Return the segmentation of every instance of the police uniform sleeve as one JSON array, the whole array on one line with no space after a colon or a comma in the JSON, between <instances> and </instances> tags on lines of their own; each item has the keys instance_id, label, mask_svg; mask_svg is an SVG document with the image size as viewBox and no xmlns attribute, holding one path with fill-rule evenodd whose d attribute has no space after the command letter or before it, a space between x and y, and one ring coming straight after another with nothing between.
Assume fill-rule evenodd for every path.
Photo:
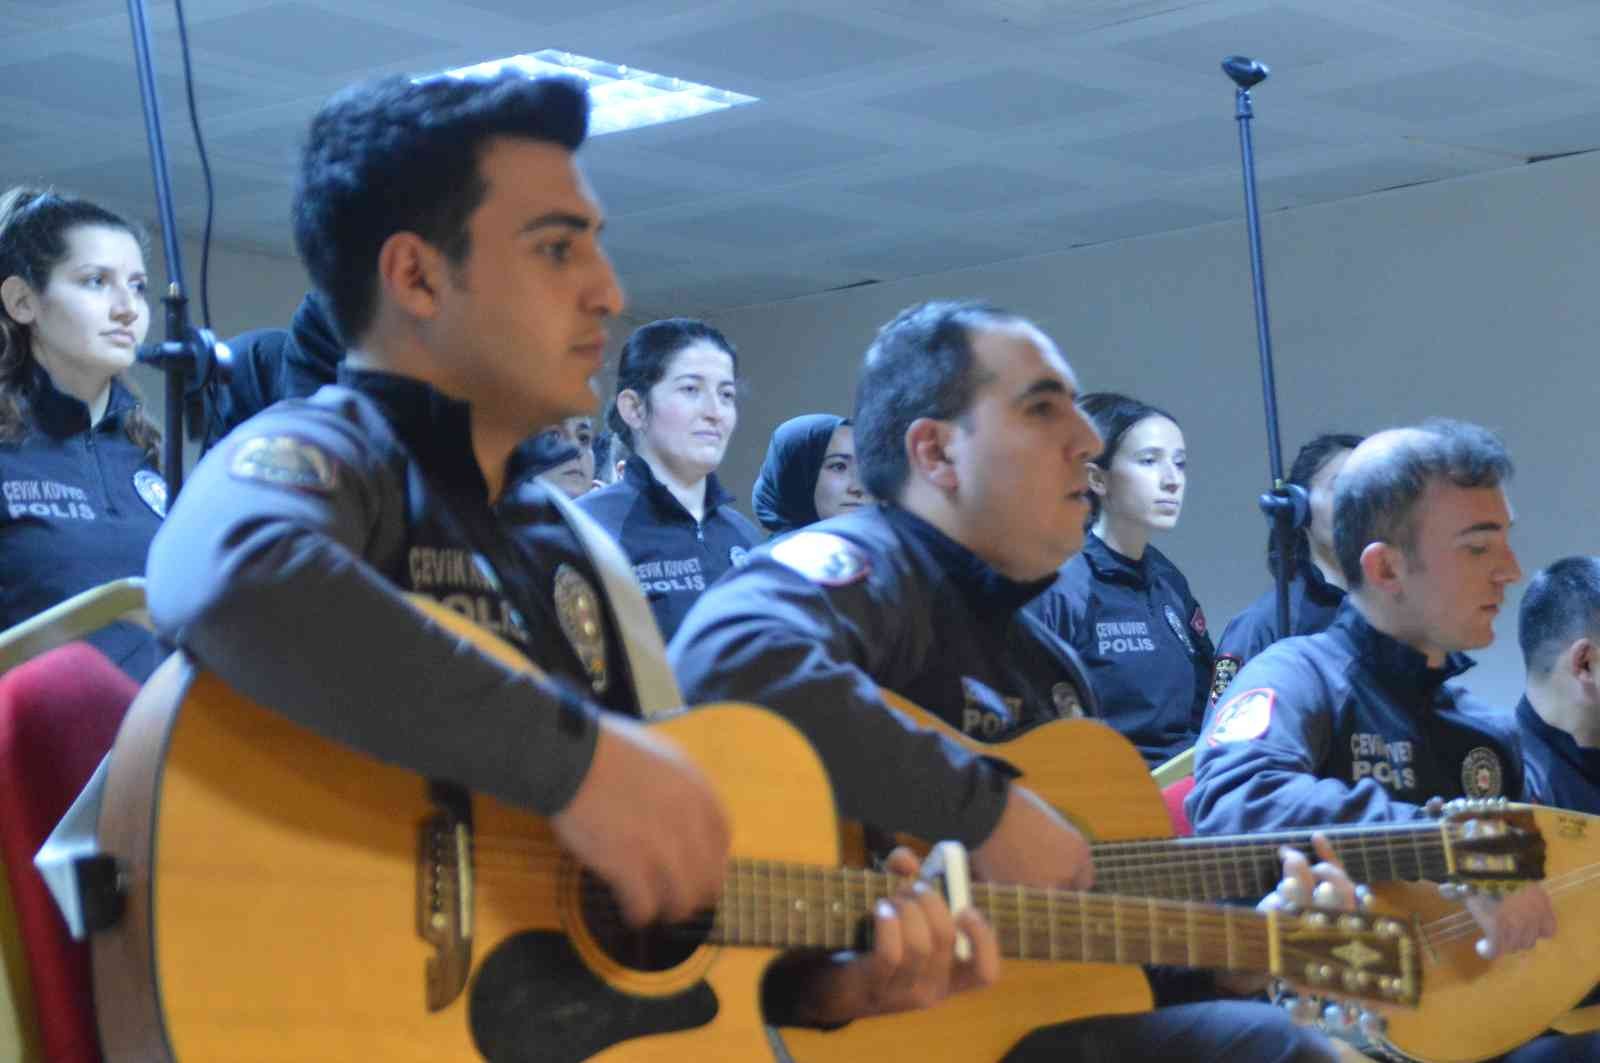
<instances>
[{"instance_id":1,"label":"police uniform sleeve","mask_svg":"<svg viewBox=\"0 0 1600 1063\"><path fill-rule=\"evenodd\" d=\"M977 846L989 836L1004 808L1009 783L1000 769L950 740L921 729L886 705L879 692L914 672L917 652L903 646L916 620L896 612L865 576L847 586L825 587L761 552L749 564L719 581L695 603L669 646L669 655L690 704L732 700L758 704L789 718L813 744L830 776L841 816L885 829Z\"/></svg>"},{"instance_id":2,"label":"police uniform sleeve","mask_svg":"<svg viewBox=\"0 0 1600 1063\"><path fill-rule=\"evenodd\" d=\"M1408 821L1424 816L1421 806L1395 800L1380 783L1369 777L1353 784L1323 776L1332 751L1334 713L1344 693L1282 643L1252 660L1237 676L1222 703L1210 709L1197 746L1195 785L1184 807L1198 835L1309 828L1324 825Z\"/></svg>"},{"instance_id":3,"label":"police uniform sleeve","mask_svg":"<svg viewBox=\"0 0 1600 1063\"><path fill-rule=\"evenodd\" d=\"M502 666L422 617L368 559L397 551L405 525L403 488L397 472L379 459L351 425L330 411L298 406L287 412L270 411L237 432L202 460L151 546L148 564L148 608L160 632L246 696L335 741L433 778L452 781L547 816L565 808L587 773L597 739L596 711L562 688Z\"/></svg>"}]
</instances>

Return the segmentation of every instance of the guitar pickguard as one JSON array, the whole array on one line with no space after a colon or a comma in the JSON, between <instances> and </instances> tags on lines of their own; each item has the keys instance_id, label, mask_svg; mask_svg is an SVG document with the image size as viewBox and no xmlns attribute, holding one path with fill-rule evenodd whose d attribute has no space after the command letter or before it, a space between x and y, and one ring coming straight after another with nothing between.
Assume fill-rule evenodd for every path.
<instances>
[{"instance_id":1,"label":"guitar pickguard","mask_svg":"<svg viewBox=\"0 0 1600 1063\"><path fill-rule=\"evenodd\" d=\"M552 932L525 932L505 939L484 961L475 976L469 998L469 1025L478 1052L490 1063L577 1063L623 1041L709 1025L718 1013L718 1001L710 986L701 981L681 993L663 997L634 996L617 990L593 974L563 934Z\"/></svg>"}]
</instances>

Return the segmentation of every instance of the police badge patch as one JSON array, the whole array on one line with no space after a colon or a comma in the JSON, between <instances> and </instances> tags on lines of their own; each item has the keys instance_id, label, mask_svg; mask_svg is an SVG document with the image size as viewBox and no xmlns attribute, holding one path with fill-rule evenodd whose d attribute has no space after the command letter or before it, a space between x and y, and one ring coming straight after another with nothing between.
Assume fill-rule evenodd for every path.
<instances>
[{"instance_id":1,"label":"police badge patch","mask_svg":"<svg viewBox=\"0 0 1600 1063\"><path fill-rule=\"evenodd\" d=\"M556 570L553 586L553 596L558 622L564 635L590 677L592 690L603 694L609 684L603 611L596 591L583 575L570 565L563 563Z\"/></svg>"},{"instance_id":2,"label":"police badge patch","mask_svg":"<svg viewBox=\"0 0 1600 1063\"><path fill-rule=\"evenodd\" d=\"M1213 747L1221 743L1252 740L1264 734L1270 725L1272 709L1275 701L1275 691L1270 688L1256 688L1239 694L1218 710L1207 737L1207 744Z\"/></svg>"},{"instance_id":3,"label":"police badge patch","mask_svg":"<svg viewBox=\"0 0 1600 1063\"><path fill-rule=\"evenodd\" d=\"M133 485L141 500L159 517L164 519L167 514L168 492L166 483L161 475L150 469L139 469L133 475Z\"/></svg>"},{"instance_id":4,"label":"police badge patch","mask_svg":"<svg viewBox=\"0 0 1600 1063\"><path fill-rule=\"evenodd\" d=\"M1170 605L1163 606L1164 615L1170 627L1178 637L1189 654L1194 654L1195 648L1186 628L1185 623L1175 609Z\"/></svg>"},{"instance_id":5,"label":"police badge patch","mask_svg":"<svg viewBox=\"0 0 1600 1063\"><path fill-rule=\"evenodd\" d=\"M1463 792L1469 798L1501 797L1503 790L1503 770L1498 753L1486 747L1476 747L1467 754L1462 763L1461 780Z\"/></svg>"},{"instance_id":6,"label":"police badge patch","mask_svg":"<svg viewBox=\"0 0 1600 1063\"><path fill-rule=\"evenodd\" d=\"M1079 692L1075 685L1067 681L1055 683L1051 690L1051 698L1059 717L1065 719L1077 719L1085 716Z\"/></svg>"},{"instance_id":7,"label":"police badge patch","mask_svg":"<svg viewBox=\"0 0 1600 1063\"><path fill-rule=\"evenodd\" d=\"M332 494L337 487L337 468L333 461L317 446L292 436L259 436L242 441L235 449L229 464L230 474L241 479L254 480L274 485L301 489L320 494Z\"/></svg>"},{"instance_id":8,"label":"police badge patch","mask_svg":"<svg viewBox=\"0 0 1600 1063\"><path fill-rule=\"evenodd\" d=\"M858 548L841 537L827 532L802 531L779 541L771 549L771 557L814 582L831 587L845 586L865 578L870 568L868 561Z\"/></svg>"},{"instance_id":9,"label":"police badge patch","mask_svg":"<svg viewBox=\"0 0 1600 1063\"><path fill-rule=\"evenodd\" d=\"M1215 704L1225 692L1238 672L1241 663L1238 657L1230 655L1221 655L1214 661L1210 698L1211 703Z\"/></svg>"}]
</instances>

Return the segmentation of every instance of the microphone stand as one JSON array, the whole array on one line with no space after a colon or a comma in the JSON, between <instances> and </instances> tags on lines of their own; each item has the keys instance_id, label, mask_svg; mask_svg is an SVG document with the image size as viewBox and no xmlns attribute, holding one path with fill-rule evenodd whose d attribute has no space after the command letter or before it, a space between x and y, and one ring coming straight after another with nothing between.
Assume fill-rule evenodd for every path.
<instances>
[{"instance_id":1,"label":"microphone stand","mask_svg":"<svg viewBox=\"0 0 1600 1063\"><path fill-rule=\"evenodd\" d=\"M1224 58L1221 68L1236 85L1236 111L1241 149L1246 215L1250 249L1254 305L1267 435L1269 470L1273 487L1258 498L1258 505L1269 522L1277 548L1276 597L1279 638L1291 635L1289 588L1293 571L1295 530L1308 524L1309 502L1305 489L1284 480L1276 392L1262 257L1251 126L1254 115L1250 89L1268 77L1270 70L1265 64L1241 55Z\"/></svg>"},{"instance_id":2,"label":"microphone stand","mask_svg":"<svg viewBox=\"0 0 1600 1063\"><path fill-rule=\"evenodd\" d=\"M163 446L163 475L167 485L169 505L181 489L183 477L183 444L186 407L193 404L189 414L190 431L196 434L202 425L206 389L228 373L228 352L209 329L196 329L190 322L182 261L154 74L147 15L144 0L128 0L138 78L169 281L164 301L166 338L162 343L142 347L137 360L160 369L165 376L165 408Z\"/></svg>"}]
</instances>

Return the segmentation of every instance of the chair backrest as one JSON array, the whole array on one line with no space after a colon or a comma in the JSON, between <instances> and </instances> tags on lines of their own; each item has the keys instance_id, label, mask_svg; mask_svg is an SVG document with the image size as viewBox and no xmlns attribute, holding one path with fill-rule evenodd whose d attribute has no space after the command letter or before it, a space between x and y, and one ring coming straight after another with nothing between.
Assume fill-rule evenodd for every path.
<instances>
[{"instance_id":1,"label":"chair backrest","mask_svg":"<svg viewBox=\"0 0 1600 1063\"><path fill-rule=\"evenodd\" d=\"M1176 836L1181 837L1193 836L1194 832L1193 826L1184 809L1185 800L1194 787L1195 780L1191 774L1178 779L1162 788L1162 795Z\"/></svg>"},{"instance_id":2,"label":"chair backrest","mask_svg":"<svg viewBox=\"0 0 1600 1063\"><path fill-rule=\"evenodd\" d=\"M33 855L74 800L112 744L122 718L137 691L137 685L96 650L83 643L69 643L7 671L0 679L0 848L23 941L43 1052L52 1063L96 1063L100 1058L93 1013L88 947L71 940L62 918L32 862Z\"/></svg>"}]
</instances>

